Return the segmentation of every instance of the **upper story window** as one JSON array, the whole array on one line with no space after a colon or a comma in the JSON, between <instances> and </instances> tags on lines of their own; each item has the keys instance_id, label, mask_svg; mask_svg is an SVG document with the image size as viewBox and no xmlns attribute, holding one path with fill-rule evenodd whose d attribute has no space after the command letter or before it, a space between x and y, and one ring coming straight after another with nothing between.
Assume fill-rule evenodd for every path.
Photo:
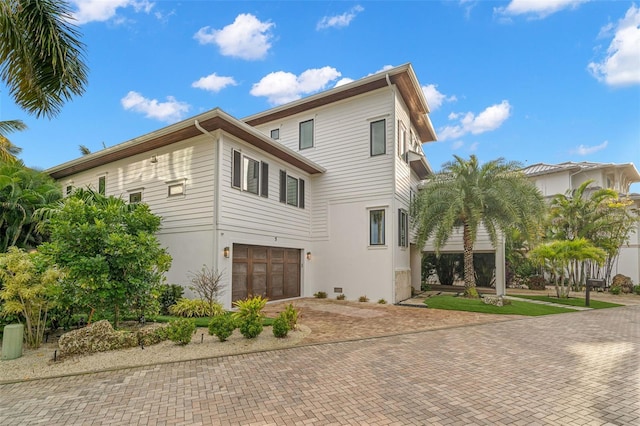
<instances>
[{"instance_id":1,"label":"upper story window","mask_svg":"<svg viewBox=\"0 0 640 426\"><path fill-rule=\"evenodd\" d=\"M268 164L256 160L244 155L239 151L233 149L232 162L232 187L264 197L268 197Z\"/></svg>"},{"instance_id":2,"label":"upper story window","mask_svg":"<svg viewBox=\"0 0 640 426\"><path fill-rule=\"evenodd\" d=\"M182 183L177 183L169 184L168 187L168 197L182 196L185 195L185 186L184 182L180 182Z\"/></svg>"},{"instance_id":3,"label":"upper story window","mask_svg":"<svg viewBox=\"0 0 640 426\"><path fill-rule=\"evenodd\" d=\"M299 148L300 150L312 147L314 146L314 120L313 119L305 121L299 123Z\"/></svg>"},{"instance_id":4,"label":"upper story window","mask_svg":"<svg viewBox=\"0 0 640 426\"><path fill-rule=\"evenodd\" d=\"M371 156L381 155L386 153L386 119L370 122L370 148Z\"/></svg>"},{"instance_id":5,"label":"upper story window","mask_svg":"<svg viewBox=\"0 0 640 426\"><path fill-rule=\"evenodd\" d=\"M280 138L279 129L274 129L270 131L270 137L275 140L281 139Z\"/></svg>"},{"instance_id":6,"label":"upper story window","mask_svg":"<svg viewBox=\"0 0 640 426\"><path fill-rule=\"evenodd\" d=\"M403 123L399 120L398 129L398 156L404 159L408 156L406 154L407 150L407 133Z\"/></svg>"},{"instance_id":7,"label":"upper story window","mask_svg":"<svg viewBox=\"0 0 640 426\"><path fill-rule=\"evenodd\" d=\"M408 247L408 235L409 237L408 226L409 224L407 211L403 209L399 209L398 212L398 245L401 247Z\"/></svg>"},{"instance_id":8,"label":"upper story window","mask_svg":"<svg viewBox=\"0 0 640 426\"><path fill-rule=\"evenodd\" d=\"M369 243L371 246L380 245L385 245L385 209L377 209L369 211L370 219L370 239Z\"/></svg>"},{"instance_id":9,"label":"upper story window","mask_svg":"<svg viewBox=\"0 0 640 426\"><path fill-rule=\"evenodd\" d=\"M73 190L73 185L67 185L65 189L65 194L68 196L72 194Z\"/></svg>"},{"instance_id":10,"label":"upper story window","mask_svg":"<svg viewBox=\"0 0 640 426\"><path fill-rule=\"evenodd\" d=\"M106 176L100 176L98 180L98 190L99 194L104 195L106 194Z\"/></svg>"},{"instance_id":11,"label":"upper story window","mask_svg":"<svg viewBox=\"0 0 640 426\"><path fill-rule=\"evenodd\" d=\"M282 170L280 172L280 202L293 206L301 208L305 208L305 181L300 178L296 178L292 176L288 175L286 171Z\"/></svg>"},{"instance_id":12,"label":"upper story window","mask_svg":"<svg viewBox=\"0 0 640 426\"><path fill-rule=\"evenodd\" d=\"M129 203L133 204L136 203L140 203L142 200L142 193L141 191L137 191L135 192L131 192L129 195Z\"/></svg>"}]
</instances>

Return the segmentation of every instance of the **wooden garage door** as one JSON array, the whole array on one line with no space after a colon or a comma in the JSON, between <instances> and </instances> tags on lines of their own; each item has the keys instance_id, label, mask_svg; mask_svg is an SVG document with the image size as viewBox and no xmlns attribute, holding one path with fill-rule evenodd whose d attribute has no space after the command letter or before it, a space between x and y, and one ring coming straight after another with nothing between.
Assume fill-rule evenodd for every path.
<instances>
[{"instance_id":1,"label":"wooden garage door","mask_svg":"<svg viewBox=\"0 0 640 426\"><path fill-rule=\"evenodd\" d=\"M300 263L301 253L299 249L233 244L232 283L232 301L243 299L250 295L261 295L271 300L276 300L300 296Z\"/></svg>"}]
</instances>

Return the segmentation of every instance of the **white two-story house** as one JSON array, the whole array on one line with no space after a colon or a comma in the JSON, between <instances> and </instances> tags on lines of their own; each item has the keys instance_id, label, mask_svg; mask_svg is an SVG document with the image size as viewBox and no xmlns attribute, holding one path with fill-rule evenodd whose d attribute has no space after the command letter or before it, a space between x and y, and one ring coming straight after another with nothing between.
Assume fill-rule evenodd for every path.
<instances>
[{"instance_id":1,"label":"white two-story house","mask_svg":"<svg viewBox=\"0 0 640 426\"><path fill-rule=\"evenodd\" d=\"M217 108L134 139L46 170L69 193L76 187L90 187L105 194L119 196L131 202L146 202L163 220L158 237L174 258L167 282L189 286L189 275L205 266L223 273L224 306L247 296L261 294L273 300L312 295L322 290L331 297L344 293L347 299L367 298L395 302L410 298L412 286L419 289L421 250L412 245L409 227L409 205L419 182L432 172L422 150L422 143L436 140L426 100L411 65L405 65L239 120Z\"/></svg>"},{"instance_id":2,"label":"white two-story house","mask_svg":"<svg viewBox=\"0 0 640 426\"><path fill-rule=\"evenodd\" d=\"M622 164L586 162L565 162L558 164L548 164L542 163L534 164L523 169L523 171L538 188L548 202L557 194L565 194L576 189L585 182L589 180L593 181L589 187L593 190L604 188L614 190L622 196L628 196L636 208L640 208L640 194L630 193L630 185L640 181L640 175L633 163ZM611 277L619 273L630 277L635 284L640 284L640 222L630 234L627 243L621 246L619 255L613 267Z\"/></svg>"}]
</instances>

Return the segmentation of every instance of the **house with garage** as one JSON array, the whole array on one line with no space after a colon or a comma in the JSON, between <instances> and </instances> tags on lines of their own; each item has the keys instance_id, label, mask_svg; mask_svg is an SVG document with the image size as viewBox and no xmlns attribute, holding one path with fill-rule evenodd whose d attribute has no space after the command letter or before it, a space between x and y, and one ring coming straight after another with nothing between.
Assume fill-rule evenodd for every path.
<instances>
[{"instance_id":1,"label":"house with garage","mask_svg":"<svg viewBox=\"0 0 640 426\"><path fill-rule=\"evenodd\" d=\"M536 163L523 169L524 173L539 189L548 202L556 195L569 193L578 188L586 181L593 180L588 190L593 191L604 188L614 190L623 197L628 197L636 209L640 208L640 194L630 192L631 184L640 182L640 175L633 163L622 164L589 162L566 162L557 164ZM631 278L635 284L640 284L640 223L638 223L634 230L629 236L628 242L621 246L618 258L614 264L611 276L622 274Z\"/></svg>"},{"instance_id":2,"label":"house with garage","mask_svg":"<svg viewBox=\"0 0 640 426\"><path fill-rule=\"evenodd\" d=\"M411 64L406 64L239 120L217 108L112 147L79 158L46 170L69 193L76 187L91 187L105 194L119 196L130 202L145 202L163 221L158 237L174 258L167 282L188 286L190 272L198 271L205 265L222 273L224 306L249 295L261 294L272 300L309 296L324 290L330 297L345 293L347 300L366 296L373 300L400 301L411 297L411 287L420 288L421 249L412 244L409 226L409 206L420 182L432 172L422 150L422 144L437 139L428 115L430 111Z\"/></svg>"}]
</instances>

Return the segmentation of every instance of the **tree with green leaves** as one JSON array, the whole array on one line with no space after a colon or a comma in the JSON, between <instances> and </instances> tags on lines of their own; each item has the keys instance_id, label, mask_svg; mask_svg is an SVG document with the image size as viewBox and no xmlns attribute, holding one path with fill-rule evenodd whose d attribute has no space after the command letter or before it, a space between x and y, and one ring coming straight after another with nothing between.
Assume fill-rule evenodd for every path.
<instances>
[{"instance_id":1,"label":"tree with green leaves","mask_svg":"<svg viewBox=\"0 0 640 426\"><path fill-rule=\"evenodd\" d=\"M77 27L71 23L70 9L67 2L58 0L1 0L0 5L0 76L17 104L26 111L39 117L44 116L51 118L59 113L64 103L73 97L84 93L87 82L87 67L84 61L84 45L80 40L80 33Z\"/></svg>"},{"instance_id":2,"label":"tree with green leaves","mask_svg":"<svg viewBox=\"0 0 640 426\"><path fill-rule=\"evenodd\" d=\"M89 189L77 189L71 196L67 197L55 207L39 210L38 216L50 234L50 242L42 245L39 250L48 257L65 272L66 277L63 283L63 290L68 302L94 310L100 311L103 315L113 314L114 326L118 326L121 312L133 311L142 312L151 306L155 306L153 292L164 280L164 273L170 268L171 258L165 249L161 247L155 234L160 226L161 219L152 213L147 205L142 203L128 204L121 199L111 196L107 197Z\"/></svg>"},{"instance_id":3,"label":"tree with green leaves","mask_svg":"<svg viewBox=\"0 0 640 426\"><path fill-rule=\"evenodd\" d=\"M573 285L579 286L584 285L588 277L610 279L613 267L619 254L620 247L628 241L632 230L636 227L640 217L638 210L632 208L632 201L622 198L613 189L591 188L592 180L587 180L577 188L564 194L556 195L551 202L549 213L549 224L548 229L549 237L554 240L566 240L571 241L583 238L605 251L606 255L604 262L595 262L588 258L583 260L575 259L571 262L568 278Z\"/></svg>"},{"instance_id":4,"label":"tree with green leaves","mask_svg":"<svg viewBox=\"0 0 640 426\"><path fill-rule=\"evenodd\" d=\"M6 252L9 247L14 246L28 249L37 247L43 240L44 236L37 228L37 221L32 214L37 210L56 202L63 197L60 188L47 174L26 167L20 160L14 162L0 162L0 252Z\"/></svg>"},{"instance_id":5,"label":"tree with green leaves","mask_svg":"<svg viewBox=\"0 0 640 426\"><path fill-rule=\"evenodd\" d=\"M526 235L534 232L545 211L545 206L540 191L520 172L521 166L518 162L506 162L501 158L480 164L476 156L472 155L468 160L455 156L453 161L445 163L441 171L427 179L412 206L412 223L415 230L418 247L423 247L426 241L432 237L436 253L445 245L455 230L462 229L465 296L478 298L473 261L473 248L479 231L482 226L488 234L494 247L498 245L502 234L509 229L516 228Z\"/></svg>"},{"instance_id":6,"label":"tree with green leaves","mask_svg":"<svg viewBox=\"0 0 640 426\"><path fill-rule=\"evenodd\" d=\"M6 134L16 131L21 131L27 128L23 122L19 120L9 120L7 121L0 121L0 163L10 163L18 160L17 156L19 155L22 150L21 148L15 145L7 138Z\"/></svg>"}]
</instances>

